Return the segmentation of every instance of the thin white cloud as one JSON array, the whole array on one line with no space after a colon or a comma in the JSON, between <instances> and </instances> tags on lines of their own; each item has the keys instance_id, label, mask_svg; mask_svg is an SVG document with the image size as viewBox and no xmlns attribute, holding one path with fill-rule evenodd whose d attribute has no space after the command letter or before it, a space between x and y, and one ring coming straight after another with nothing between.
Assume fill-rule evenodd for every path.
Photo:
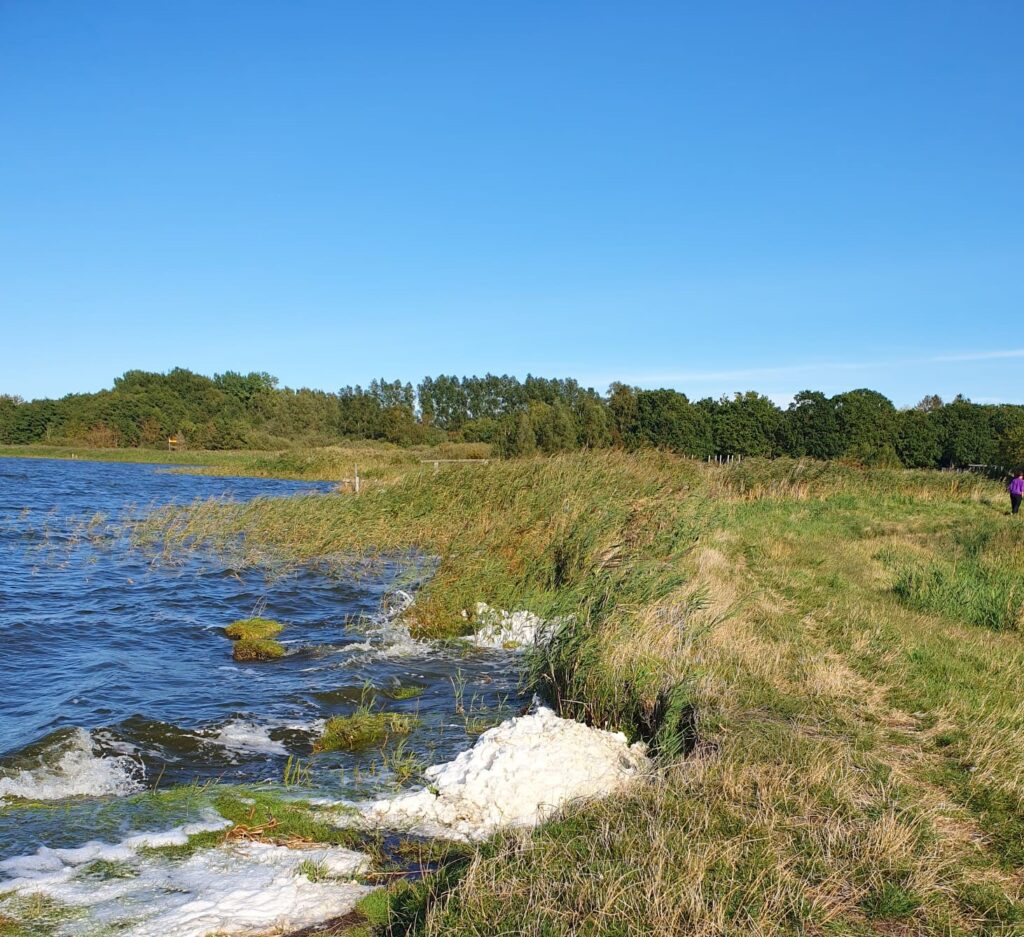
<instances>
[{"instance_id":1,"label":"thin white cloud","mask_svg":"<svg viewBox=\"0 0 1024 937\"><path fill-rule=\"evenodd\" d=\"M756 368L714 371L684 371L641 374L618 379L627 383L640 385L694 383L716 383L724 381L742 381L794 376L806 373L820 373L824 372L881 370L898 367L902 368L924 364L968 362L991 360L1024 358L1024 349L971 352L865 362L848 362L822 361L763 368Z\"/></svg>"},{"instance_id":2,"label":"thin white cloud","mask_svg":"<svg viewBox=\"0 0 1024 937\"><path fill-rule=\"evenodd\" d=\"M1010 350L990 351L938 356L928 359L929 361L939 363L965 361L963 362L1006 359L1024 358L1024 349L1012 349Z\"/></svg>"}]
</instances>

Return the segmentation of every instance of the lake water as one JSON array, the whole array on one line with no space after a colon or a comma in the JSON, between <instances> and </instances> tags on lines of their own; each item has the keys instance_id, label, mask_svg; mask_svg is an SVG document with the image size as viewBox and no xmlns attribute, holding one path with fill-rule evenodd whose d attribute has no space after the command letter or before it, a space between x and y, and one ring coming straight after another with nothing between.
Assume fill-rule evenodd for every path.
<instances>
[{"instance_id":1,"label":"lake water","mask_svg":"<svg viewBox=\"0 0 1024 937\"><path fill-rule=\"evenodd\" d=\"M40 846L73 846L97 836L114 841L128 830L154 829L176 818L152 815L138 791L198 781L280 781L288 756L299 756L310 770L307 788L336 797L365 797L394 786L377 750L310 755L324 721L370 699L383 708L417 714L422 723L406 741L408 751L426 763L444 761L473 743L465 716L456 712L457 692L466 708L495 713L520 705L514 659L508 652L471 650L460 644L420 644L382 613L382 599L400 584L408 566L397 562L356 578L303 567L280 577L259 569L236 569L216 555L190 555L168 563L133 547L119 531L119 521L154 506L211 497L297 496L347 497L329 492L329 486L283 481L174 474L158 466L77 461L0 459L0 858L33 852ZM235 663L223 627L255 612L286 623L284 659L256 664ZM402 684L423 690L415 699L393 699L387 691Z\"/></svg>"}]
</instances>

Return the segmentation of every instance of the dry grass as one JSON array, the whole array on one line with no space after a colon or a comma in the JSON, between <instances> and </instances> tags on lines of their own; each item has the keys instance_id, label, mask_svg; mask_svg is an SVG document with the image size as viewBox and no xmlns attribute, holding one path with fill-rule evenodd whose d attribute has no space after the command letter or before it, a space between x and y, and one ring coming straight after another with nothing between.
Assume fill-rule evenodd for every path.
<instances>
[{"instance_id":1,"label":"dry grass","mask_svg":"<svg viewBox=\"0 0 1024 937\"><path fill-rule=\"evenodd\" d=\"M440 563L416 610L420 630L442 634L462 623L458 611L477 601L569 617L547 652L530 659L530 675L565 714L649 738L661 757L659 776L605 801L569 806L558 819L531 833L503 833L478 851L458 876L449 871L421 885L395 887L390 915L375 931L439 935L844 934L1024 934L1020 868L1024 861L1024 691L1024 637L975 625L943 607L921 610L897 594L887 557L907 551L921 562L947 562L952 543L981 544L972 562L988 563L983 544L993 544L1004 565L1023 573L1020 531L1005 532L1001 489L977 478L922 472L870 471L808 463L749 463L719 468L661 454L594 453L427 473L414 470L368 496L209 506L159 516L147 533L163 544L224 544L243 530L253 559L269 551L291 559L361 555L369 548L435 554Z\"/></svg>"}]
</instances>

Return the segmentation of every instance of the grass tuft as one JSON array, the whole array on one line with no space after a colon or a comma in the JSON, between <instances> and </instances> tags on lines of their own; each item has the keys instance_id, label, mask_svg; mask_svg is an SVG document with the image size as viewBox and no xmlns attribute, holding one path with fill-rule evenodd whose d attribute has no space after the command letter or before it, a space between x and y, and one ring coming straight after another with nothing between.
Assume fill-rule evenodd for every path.
<instances>
[{"instance_id":1,"label":"grass tuft","mask_svg":"<svg viewBox=\"0 0 1024 937\"><path fill-rule=\"evenodd\" d=\"M225 635L234 641L233 650L233 658L240 662L271 660L284 656L285 648L273 638L283 630L284 625L273 620L257 617L234 621L225 628Z\"/></svg>"},{"instance_id":2,"label":"grass tuft","mask_svg":"<svg viewBox=\"0 0 1024 937\"><path fill-rule=\"evenodd\" d=\"M351 715L333 717L327 721L320 739L314 743L314 753L364 748L376 743L385 741L393 735L407 735L420 722L417 718L408 714L377 711L362 708Z\"/></svg>"},{"instance_id":3,"label":"grass tuft","mask_svg":"<svg viewBox=\"0 0 1024 937\"><path fill-rule=\"evenodd\" d=\"M411 684L387 688L383 691L388 697L396 701L408 700L416 698L422 695L426 691L424 687Z\"/></svg>"},{"instance_id":4,"label":"grass tuft","mask_svg":"<svg viewBox=\"0 0 1024 937\"><path fill-rule=\"evenodd\" d=\"M274 637L282 631L284 627L282 623L269 619L254 617L235 621L225 628L225 635L233 640L252 639L262 639Z\"/></svg>"},{"instance_id":5,"label":"grass tuft","mask_svg":"<svg viewBox=\"0 0 1024 937\"><path fill-rule=\"evenodd\" d=\"M277 659L285 655L285 650L282 644L271 639L240 639L234 643L232 655L234 660L238 662L264 661Z\"/></svg>"}]
</instances>

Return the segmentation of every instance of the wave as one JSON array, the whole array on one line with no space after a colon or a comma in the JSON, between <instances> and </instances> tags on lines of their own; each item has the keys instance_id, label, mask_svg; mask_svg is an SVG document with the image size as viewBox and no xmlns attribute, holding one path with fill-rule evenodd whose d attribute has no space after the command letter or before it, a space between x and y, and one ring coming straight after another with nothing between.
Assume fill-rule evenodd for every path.
<instances>
[{"instance_id":1,"label":"wave","mask_svg":"<svg viewBox=\"0 0 1024 937\"><path fill-rule=\"evenodd\" d=\"M36 800L54 800L78 796L125 795L140 791L145 773L142 762L127 755L105 756L96 754L92 737L85 729L76 728L43 746L37 755L32 758L34 765L0 768L0 804L7 798L20 798Z\"/></svg>"},{"instance_id":2,"label":"wave","mask_svg":"<svg viewBox=\"0 0 1024 937\"><path fill-rule=\"evenodd\" d=\"M234 752L245 754L260 754L287 755L288 751L282 741L273 739L270 734L271 727L250 721L238 719L229 722L219 728L214 735L209 736L207 741Z\"/></svg>"}]
</instances>

